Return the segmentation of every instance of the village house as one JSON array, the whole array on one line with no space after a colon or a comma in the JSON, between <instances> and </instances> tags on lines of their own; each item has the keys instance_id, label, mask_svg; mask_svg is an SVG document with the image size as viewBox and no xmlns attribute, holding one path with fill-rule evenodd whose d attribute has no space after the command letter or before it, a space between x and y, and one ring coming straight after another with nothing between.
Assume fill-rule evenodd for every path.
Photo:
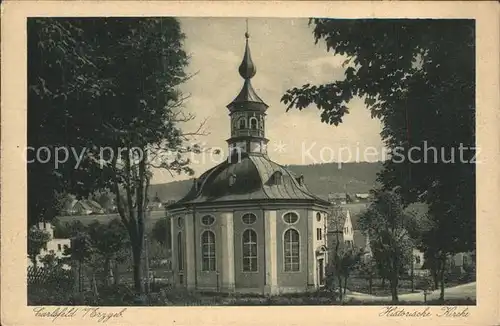
<instances>
[{"instance_id":1,"label":"village house","mask_svg":"<svg viewBox=\"0 0 500 326\"><path fill-rule=\"evenodd\" d=\"M168 207L171 216L172 248L172 261L175 285L195 289L275 294L287 292L301 292L319 288L325 284L325 268L328 262L326 246L326 217L331 203L316 196L309 191L302 176L298 176L270 159L267 152L268 140L265 136L265 120L268 107L252 88L251 79L256 74L256 68L251 58L247 33L244 59L239 68L239 72L244 81L241 91L228 106L229 111L231 136L227 141L231 152L227 160L207 171L193 181L193 186L186 196Z\"/></svg>"},{"instance_id":2,"label":"village house","mask_svg":"<svg viewBox=\"0 0 500 326\"><path fill-rule=\"evenodd\" d=\"M36 227L50 235L50 239L37 257L37 264L39 267L43 267L42 258L49 254L54 254L57 259L61 259L64 258L64 251L69 248L71 248L71 239L67 239L57 238L54 237L54 228L52 224L48 222L40 222ZM63 264L63 269L70 269L70 266L67 264ZM28 266L33 266L32 261L28 259Z\"/></svg>"}]
</instances>

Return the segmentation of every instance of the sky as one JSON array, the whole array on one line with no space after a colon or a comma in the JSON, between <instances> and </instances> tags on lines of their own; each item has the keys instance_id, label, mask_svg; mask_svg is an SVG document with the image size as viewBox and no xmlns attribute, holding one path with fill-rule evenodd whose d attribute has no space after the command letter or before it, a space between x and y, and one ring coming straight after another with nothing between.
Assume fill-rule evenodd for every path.
<instances>
[{"instance_id":1,"label":"sky","mask_svg":"<svg viewBox=\"0 0 500 326\"><path fill-rule=\"evenodd\" d=\"M308 19L250 18L248 22L251 54L258 73L252 78L252 84L258 95L269 105L266 121L266 136L269 140L268 153L271 159L280 164L307 164L346 161L373 161L381 158L383 145L380 134L382 126L379 120L371 118L370 113L361 99L355 99L349 104L350 112L339 126L329 125L321 122L319 110L313 105L301 111L294 109L286 112L286 106L279 101L287 89L309 83L316 85L336 80L343 79L344 69L342 65L345 59L327 52L324 42L315 43L312 32L313 27L308 25ZM180 18L182 30L186 37L184 45L186 52L191 56L187 72L195 75L181 86L181 91L191 95L182 110L194 115L195 119L181 126L186 133L197 130L201 122L205 121L204 130L206 134L193 140L206 147L223 149L219 155L204 154L192 157L195 177L222 161L227 155L227 139L230 135L229 111L226 107L238 94L244 83L237 70L244 54L246 23L245 18ZM172 177L167 171L155 170L151 183L161 183L190 178L186 175ZM367 148L374 148L378 154L374 156L362 156ZM355 158L358 151L361 155Z\"/></svg>"}]
</instances>

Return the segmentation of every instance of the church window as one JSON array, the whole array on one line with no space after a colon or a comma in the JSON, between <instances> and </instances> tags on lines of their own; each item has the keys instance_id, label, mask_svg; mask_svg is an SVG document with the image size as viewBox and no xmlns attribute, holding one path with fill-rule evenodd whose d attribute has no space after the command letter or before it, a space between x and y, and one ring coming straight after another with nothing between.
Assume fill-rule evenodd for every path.
<instances>
[{"instance_id":1,"label":"church window","mask_svg":"<svg viewBox=\"0 0 500 326\"><path fill-rule=\"evenodd\" d=\"M319 223L321 220L321 214L318 212L316 215L316 219Z\"/></svg>"},{"instance_id":2,"label":"church window","mask_svg":"<svg viewBox=\"0 0 500 326\"><path fill-rule=\"evenodd\" d=\"M183 243L182 234L183 233L179 232L177 238L177 251L178 269L179 271L183 271L184 269L184 264L183 247Z\"/></svg>"},{"instance_id":3,"label":"church window","mask_svg":"<svg viewBox=\"0 0 500 326\"><path fill-rule=\"evenodd\" d=\"M182 217L178 217L177 222L179 228L182 228L183 226L183 221Z\"/></svg>"},{"instance_id":4,"label":"church window","mask_svg":"<svg viewBox=\"0 0 500 326\"><path fill-rule=\"evenodd\" d=\"M255 223L256 221L256 216L254 214L250 213L247 213L242 216L242 222L247 225L250 225Z\"/></svg>"},{"instance_id":5,"label":"church window","mask_svg":"<svg viewBox=\"0 0 500 326\"><path fill-rule=\"evenodd\" d=\"M284 235L284 268L285 272L294 272L300 270L300 237L298 231L294 229L288 229Z\"/></svg>"},{"instance_id":6,"label":"church window","mask_svg":"<svg viewBox=\"0 0 500 326\"><path fill-rule=\"evenodd\" d=\"M210 225L214 224L215 220L215 218L211 215L206 215L202 217L202 224L206 226L210 226Z\"/></svg>"},{"instance_id":7,"label":"church window","mask_svg":"<svg viewBox=\"0 0 500 326\"><path fill-rule=\"evenodd\" d=\"M293 212L289 212L285 214L284 213L283 219L285 223L289 224L293 224L297 222L299 218L298 214L297 214Z\"/></svg>"},{"instance_id":8,"label":"church window","mask_svg":"<svg viewBox=\"0 0 500 326\"><path fill-rule=\"evenodd\" d=\"M243 272L255 272L258 270L257 265L257 235L255 231L250 229L244 231L242 239L242 246Z\"/></svg>"},{"instance_id":9,"label":"church window","mask_svg":"<svg viewBox=\"0 0 500 326\"><path fill-rule=\"evenodd\" d=\"M258 121L256 117L252 117L251 119L250 117L250 128L253 129L257 129L257 127Z\"/></svg>"},{"instance_id":10,"label":"church window","mask_svg":"<svg viewBox=\"0 0 500 326\"><path fill-rule=\"evenodd\" d=\"M215 234L211 231L205 231L202 235L202 271L215 271L216 269L215 243Z\"/></svg>"},{"instance_id":11,"label":"church window","mask_svg":"<svg viewBox=\"0 0 500 326\"><path fill-rule=\"evenodd\" d=\"M317 228L317 240L322 240L322 230L321 228Z\"/></svg>"},{"instance_id":12,"label":"church window","mask_svg":"<svg viewBox=\"0 0 500 326\"><path fill-rule=\"evenodd\" d=\"M239 128L240 129L246 129L247 127L247 122L245 117L240 117L238 122Z\"/></svg>"}]
</instances>

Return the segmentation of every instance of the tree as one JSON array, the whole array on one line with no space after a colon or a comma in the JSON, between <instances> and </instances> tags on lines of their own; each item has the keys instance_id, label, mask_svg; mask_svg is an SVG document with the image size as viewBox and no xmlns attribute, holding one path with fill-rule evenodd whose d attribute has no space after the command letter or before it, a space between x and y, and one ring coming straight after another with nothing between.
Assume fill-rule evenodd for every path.
<instances>
[{"instance_id":1,"label":"tree","mask_svg":"<svg viewBox=\"0 0 500 326\"><path fill-rule=\"evenodd\" d=\"M65 256L70 256L72 261L77 263L78 267L75 271L77 275L78 283L78 291L83 291L83 269L86 263L94 254L94 249L93 251L91 240L86 227L82 229L78 229L79 225L77 222L72 224L77 227L72 231L71 243L71 247L65 248L64 253Z\"/></svg>"},{"instance_id":2,"label":"tree","mask_svg":"<svg viewBox=\"0 0 500 326\"><path fill-rule=\"evenodd\" d=\"M328 229L334 234L333 250L330 254L332 258L332 262L328 268L329 279L337 279L340 300L341 302L346 292L348 278L359 262L362 254L362 251L352 245L345 244L342 233L345 217L340 206L334 205L332 208L330 213ZM335 282L329 280L328 283L332 286Z\"/></svg>"},{"instance_id":3,"label":"tree","mask_svg":"<svg viewBox=\"0 0 500 326\"><path fill-rule=\"evenodd\" d=\"M170 217L164 217L160 219L154 224L152 231L152 235L153 239L157 242L163 247L165 247L170 248L171 244L171 230Z\"/></svg>"},{"instance_id":4,"label":"tree","mask_svg":"<svg viewBox=\"0 0 500 326\"><path fill-rule=\"evenodd\" d=\"M108 191L101 191L95 194L94 193L94 198L97 203L103 208L106 213L110 213L115 212L114 198L113 197L112 193Z\"/></svg>"},{"instance_id":5,"label":"tree","mask_svg":"<svg viewBox=\"0 0 500 326\"><path fill-rule=\"evenodd\" d=\"M81 197L102 189L109 189L115 197L118 213L128 232L132 249L135 289L138 294L143 293L141 261L144 237L144 220L148 200L147 193L153 168L161 168L173 173L193 173L184 154L199 151L199 147L186 145L190 138L199 134L202 127L191 133L182 132L179 124L195 118L182 112L182 105L187 98L177 87L189 77L183 72L189 60L183 49L183 38L178 21L173 18L67 18L61 19L36 19L29 27L29 48L33 54L29 63L31 99L28 103L31 126L30 145L54 147L61 144L83 155L81 161L72 157L57 168L50 164L29 166L30 185L42 184L47 186L43 197L40 187L32 186L29 199L33 206L31 220L36 221L53 206L53 190L66 190Z\"/></svg>"},{"instance_id":6,"label":"tree","mask_svg":"<svg viewBox=\"0 0 500 326\"><path fill-rule=\"evenodd\" d=\"M475 245L475 164L472 159L475 155L475 27L472 20L387 20L365 19L350 20L328 19L312 19L315 42L326 42L326 48L335 55L344 57L345 78L320 85L305 84L301 87L288 90L281 99L287 106L287 110L294 108L301 110L313 104L321 111L322 122L338 125L349 111L349 102L356 98L363 98L373 117L378 118L383 122L382 138L394 159L387 160L379 177L385 191L397 187L404 205L418 201L426 202L429 206L431 216L436 222L436 234L440 234L441 250L449 253L473 250Z\"/></svg>"},{"instance_id":7,"label":"tree","mask_svg":"<svg viewBox=\"0 0 500 326\"><path fill-rule=\"evenodd\" d=\"M361 260L358 266L359 271L361 275L365 277L369 284L369 294L372 294L373 282L374 277L377 275L377 268L376 261L373 257L369 257Z\"/></svg>"},{"instance_id":8,"label":"tree","mask_svg":"<svg viewBox=\"0 0 500 326\"><path fill-rule=\"evenodd\" d=\"M37 269L37 258L41 251L46 248L47 243L51 240L50 234L43 230L39 229L36 227L30 227L28 234L28 256L32 263L34 268Z\"/></svg>"},{"instance_id":9,"label":"tree","mask_svg":"<svg viewBox=\"0 0 500 326\"><path fill-rule=\"evenodd\" d=\"M413 257L412 252L414 245L407 228L412 222L413 216L406 214L401 203L400 197L394 193L382 191L374 191L374 201L364 213L359 217L359 222L361 229L371 238L371 247L375 258L388 276L391 288L391 295L394 302L398 302L398 288L399 278Z\"/></svg>"},{"instance_id":10,"label":"tree","mask_svg":"<svg viewBox=\"0 0 500 326\"><path fill-rule=\"evenodd\" d=\"M82 196L87 195L96 189L102 187L101 178L94 177L96 171L89 165L92 158L81 154L81 161L79 165L73 152L79 157L85 144L78 125L86 122L86 115L93 114L89 109L98 105L97 97L109 90L109 79L100 77L101 72L92 60L95 55L95 49L82 29L84 19L76 20L61 18L30 18L27 23L28 47L28 107L27 122L28 126L27 145L27 162L28 184L28 226L34 225L42 220L49 221L58 213L61 193L69 192ZM62 158L65 147L69 152L65 162L56 163L56 153L59 147Z\"/></svg>"},{"instance_id":11,"label":"tree","mask_svg":"<svg viewBox=\"0 0 500 326\"><path fill-rule=\"evenodd\" d=\"M126 247L130 246L127 231L119 219L115 219L106 224L102 224L97 221L95 221L89 225L88 230L91 242L96 254L102 258L103 264L104 283L108 286L108 278L110 274L112 264L115 265L121 260ZM115 283L117 283L118 275L114 275Z\"/></svg>"},{"instance_id":12,"label":"tree","mask_svg":"<svg viewBox=\"0 0 500 326\"><path fill-rule=\"evenodd\" d=\"M60 264L58 263L60 263L58 258L53 250L51 250L51 251L42 257L41 256L40 261L43 265L43 267L48 269L52 270Z\"/></svg>"}]
</instances>

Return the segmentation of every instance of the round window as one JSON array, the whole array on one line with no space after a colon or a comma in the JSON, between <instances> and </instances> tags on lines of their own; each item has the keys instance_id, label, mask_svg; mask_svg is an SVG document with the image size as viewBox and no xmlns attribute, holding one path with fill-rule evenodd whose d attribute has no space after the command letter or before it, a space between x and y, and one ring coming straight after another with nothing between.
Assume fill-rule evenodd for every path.
<instances>
[{"instance_id":1,"label":"round window","mask_svg":"<svg viewBox=\"0 0 500 326\"><path fill-rule=\"evenodd\" d=\"M251 213L247 213L242 216L242 222L247 225L250 225L255 223L256 221L256 217L255 215Z\"/></svg>"},{"instance_id":2,"label":"round window","mask_svg":"<svg viewBox=\"0 0 500 326\"><path fill-rule=\"evenodd\" d=\"M177 222L179 228L182 228L183 226L183 221L182 217L178 217Z\"/></svg>"},{"instance_id":3,"label":"round window","mask_svg":"<svg viewBox=\"0 0 500 326\"><path fill-rule=\"evenodd\" d=\"M208 226L212 225L213 223L214 225L215 219L213 216L209 215L204 215L206 216L203 216L201 221L203 225Z\"/></svg>"},{"instance_id":4,"label":"round window","mask_svg":"<svg viewBox=\"0 0 500 326\"><path fill-rule=\"evenodd\" d=\"M288 213L286 213L283 217L284 222L288 224L293 224L297 222L299 217L296 213L292 212Z\"/></svg>"},{"instance_id":5,"label":"round window","mask_svg":"<svg viewBox=\"0 0 500 326\"><path fill-rule=\"evenodd\" d=\"M321 214L319 213L317 213L316 216L317 221L320 222L321 220Z\"/></svg>"}]
</instances>

